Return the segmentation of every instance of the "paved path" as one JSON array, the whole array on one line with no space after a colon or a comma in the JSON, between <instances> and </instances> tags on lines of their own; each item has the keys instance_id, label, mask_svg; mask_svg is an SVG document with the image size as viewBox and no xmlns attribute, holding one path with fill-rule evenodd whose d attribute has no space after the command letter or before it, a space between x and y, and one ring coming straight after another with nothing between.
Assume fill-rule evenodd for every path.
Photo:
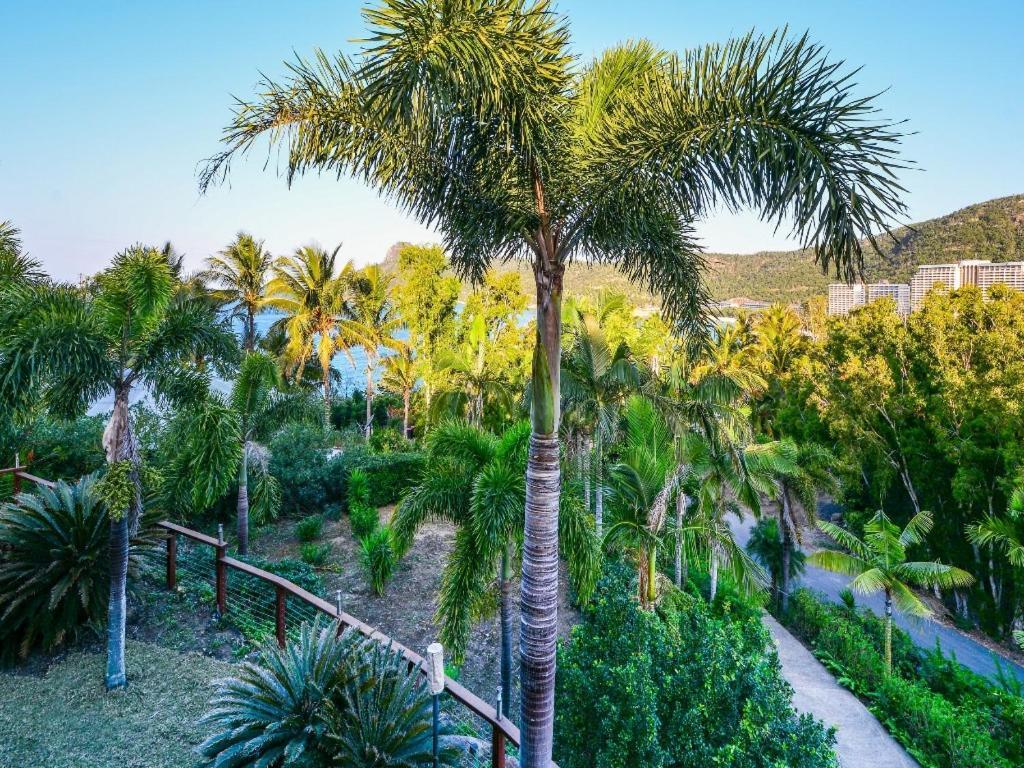
<instances>
[{"instance_id":1,"label":"paved path","mask_svg":"<svg viewBox=\"0 0 1024 768\"><path fill-rule=\"evenodd\" d=\"M799 712L808 713L837 730L835 751L842 768L916 768L917 764L889 734L868 709L851 692L840 686L824 666L787 630L767 613L762 619L776 643L783 674L794 690L793 705Z\"/></svg>"},{"instance_id":2,"label":"paved path","mask_svg":"<svg viewBox=\"0 0 1024 768\"><path fill-rule=\"evenodd\" d=\"M958 662L979 674L992 678L996 677L1000 667L1008 674L1013 674L1024 683L1024 668L998 655L980 643L954 629L929 620L913 619L897 612L894 616L894 623L907 632L918 646L927 650L934 650L937 640L946 656L954 654ZM795 586L804 586L820 593L833 602L840 602L840 592L848 586L850 578L808 565L804 573ZM740 523L731 518L730 524L738 543L745 547L753 524L752 518L747 514ZM867 596L856 595L858 605L869 608L879 616L885 611L882 595Z\"/></svg>"}]
</instances>

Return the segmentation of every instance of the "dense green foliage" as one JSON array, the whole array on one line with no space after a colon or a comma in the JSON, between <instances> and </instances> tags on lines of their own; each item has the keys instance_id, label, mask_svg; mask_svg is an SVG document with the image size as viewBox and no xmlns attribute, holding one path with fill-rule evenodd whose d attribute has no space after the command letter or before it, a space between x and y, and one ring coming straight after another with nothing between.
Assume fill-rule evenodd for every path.
<instances>
[{"instance_id":1,"label":"dense green foliage","mask_svg":"<svg viewBox=\"0 0 1024 768\"><path fill-rule=\"evenodd\" d=\"M925 768L981 768L986 765L1007 768L1024 760L1024 700L944 657L939 649L929 653L918 649L904 632L895 629L893 656L895 674L888 675L879 642L884 631L883 621L868 612L825 603L805 590L797 590L782 620L808 644L844 685L866 701L887 728Z\"/></svg>"},{"instance_id":2,"label":"dense green foliage","mask_svg":"<svg viewBox=\"0 0 1024 768\"><path fill-rule=\"evenodd\" d=\"M99 629L106 615L109 586L109 518L96 490L97 478L91 474L71 484L61 480L54 489L39 487L0 507L0 661L12 661L15 656L24 657L36 650L49 651L75 639L82 629ZM152 544L145 529L133 542L129 557L130 573L135 574L146 546Z\"/></svg>"},{"instance_id":3,"label":"dense green foliage","mask_svg":"<svg viewBox=\"0 0 1024 768\"><path fill-rule=\"evenodd\" d=\"M16 427L9 423L0 432L0 464L12 466L15 453L20 454L21 463L28 466L31 473L44 478L73 480L101 469L106 459L100 442L106 418L100 416L82 416L69 421L40 416L27 424Z\"/></svg>"},{"instance_id":4,"label":"dense green foliage","mask_svg":"<svg viewBox=\"0 0 1024 768\"><path fill-rule=\"evenodd\" d=\"M317 514L301 519L295 526L295 536L301 542L309 542L314 541L320 537L323 531L324 519L322 515Z\"/></svg>"},{"instance_id":5,"label":"dense green foliage","mask_svg":"<svg viewBox=\"0 0 1024 768\"><path fill-rule=\"evenodd\" d=\"M376 595L382 596L388 583L391 579L398 564L398 554L395 539L391 528L386 525L381 525L362 536L360 542L360 562L366 573L371 586Z\"/></svg>"},{"instance_id":6,"label":"dense green foliage","mask_svg":"<svg viewBox=\"0 0 1024 768\"><path fill-rule=\"evenodd\" d=\"M789 687L782 679L766 633L757 621L715 617L702 602L675 591L656 613L639 609L628 569L610 563L592 604L559 653L556 722L556 759L562 768L650 766L700 767L714 765L757 768L805 768L835 765L830 734L808 716L795 714L789 703Z\"/></svg>"},{"instance_id":7,"label":"dense green foliage","mask_svg":"<svg viewBox=\"0 0 1024 768\"><path fill-rule=\"evenodd\" d=\"M328 462L326 456L326 436L321 428L298 424L292 424L286 426L271 439L270 446L271 457L269 464L270 473L279 479L282 498L282 507L286 514L303 516L321 512L328 502Z\"/></svg>"},{"instance_id":8,"label":"dense green foliage","mask_svg":"<svg viewBox=\"0 0 1024 768\"><path fill-rule=\"evenodd\" d=\"M319 768L334 765L371 766L413 766L431 759L430 698L419 669L410 670L400 654L349 630L338 637L334 625L318 623L304 625L297 640L280 649L272 641L263 647L258 661L242 664L235 676L219 681L210 710L200 723L214 732L198 749L212 767L253 768L282 764ZM446 749L443 755L444 765L452 764L452 753Z\"/></svg>"},{"instance_id":9,"label":"dense green foliage","mask_svg":"<svg viewBox=\"0 0 1024 768\"><path fill-rule=\"evenodd\" d=\"M343 500L346 510L349 504L348 481L352 470L358 470L367 476L368 494L367 503L375 507L397 503L403 494L416 483L423 468L424 459L423 454L415 451L392 452L377 454L357 446L332 459L327 470L329 477L328 481L332 500L336 498Z\"/></svg>"}]
</instances>

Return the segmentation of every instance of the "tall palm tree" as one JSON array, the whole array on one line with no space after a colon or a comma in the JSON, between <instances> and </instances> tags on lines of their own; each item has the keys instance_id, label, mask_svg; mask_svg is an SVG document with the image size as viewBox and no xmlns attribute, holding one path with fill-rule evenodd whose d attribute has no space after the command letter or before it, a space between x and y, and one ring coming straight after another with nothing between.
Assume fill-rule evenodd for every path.
<instances>
[{"instance_id":1,"label":"tall palm tree","mask_svg":"<svg viewBox=\"0 0 1024 768\"><path fill-rule=\"evenodd\" d=\"M753 341L750 350L753 365L765 381L764 393L755 407L755 418L761 432L773 437L777 437L774 421L787 381L787 377L795 368L801 356L806 353L809 343L804 334L800 317L793 308L782 304L774 304L757 316L752 328Z\"/></svg>"},{"instance_id":2,"label":"tall palm tree","mask_svg":"<svg viewBox=\"0 0 1024 768\"><path fill-rule=\"evenodd\" d=\"M298 248L293 255L281 257L274 265L272 278L267 287L266 305L283 312L285 317L278 321L287 333L286 357L300 380L307 359L315 353L320 366L324 425L330 427L332 394L330 373L334 356L340 348L347 353L347 340L340 335L341 323L350 317L350 309L345 298L354 270L350 261L339 270L336 263L340 245L331 252L312 246Z\"/></svg>"},{"instance_id":3,"label":"tall palm tree","mask_svg":"<svg viewBox=\"0 0 1024 768\"><path fill-rule=\"evenodd\" d=\"M1024 569L1024 486L1018 478L1018 487L1012 492L1006 515L988 515L980 522L967 527L967 535L971 542L978 546L992 547L1003 552L1011 566L1018 569ZM1024 646L1024 631L1014 631L1014 637L1018 645Z\"/></svg>"},{"instance_id":4,"label":"tall palm tree","mask_svg":"<svg viewBox=\"0 0 1024 768\"><path fill-rule=\"evenodd\" d=\"M20 234L20 230L10 221L0 221L0 292L15 286L41 283L47 278L40 263L23 252Z\"/></svg>"},{"instance_id":5,"label":"tall palm tree","mask_svg":"<svg viewBox=\"0 0 1024 768\"><path fill-rule=\"evenodd\" d=\"M424 477L401 501L392 525L402 549L407 548L417 527L429 519L442 519L457 526L455 544L444 569L437 610L442 642L460 664L471 633L473 620L488 593L496 567L499 588L501 635L501 661L500 665L503 709L508 712L511 694L512 644L512 593L515 561L520 555L524 524L525 486L524 477L531 427L526 421L515 424L498 437L465 421L448 420L441 423L428 437ZM579 600L586 603L594 587L600 567L599 545L583 509L570 494L564 497L558 540Z\"/></svg>"},{"instance_id":6,"label":"tall palm tree","mask_svg":"<svg viewBox=\"0 0 1024 768\"><path fill-rule=\"evenodd\" d=\"M817 527L848 551L821 550L810 555L807 562L834 572L854 577L849 586L856 592L863 594L885 593L885 625L884 652L887 671L892 670L892 619L893 607L905 613L922 618L930 617L933 613L912 590L913 586L946 588L971 585L974 577L959 568L932 561L907 561L907 548L923 541L933 524L930 513L923 511L914 515L902 530L879 509L865 525L863 539L831 522L819 521Z\"/></svg>"},{"instance_id":7,"label":"tall palm tree","mask_svg":"<svg viewBox=\"0 0 1024 768\"><path fill-rule=\"evenodd\" d=\"M385 390L401 396L403 403L403 434L407 439L411 437L410 428L411 404L412 393L419 379L416 363L409 350L405 349L385 358L383 362L383 371L381 379L381 387Z\"/></svg>"},{"instance_id":8,"label":"tall palm tree","mask_svg":"<svg viewBox=\"0 0 1024 768\"><path fill-rule=\"evenodd\" d=\"M236 339L225 323L218 321L206 303L197 300L174 303L176 285L167 260L157 249L135 246L116 256L112 265L96 277L94 289L84 291L66 286L42 287L19 295L0 309L0 327L6 329L0 341L0 396L8 407L22 406L38 396L53 414L71 417L83 413L94 400L112 390L115 403L103 437L110 473L128 479L126 509L110 509L111 568L108 631L107 689L125 686L124 652L128 542L142 514L141 458L129 407L133 394L141 389L172 403L185 404L201 399L207 389L209 374L194 361L206 358L232 359L236 353Z\"/></svg>"},{"instance_id":9,"label":"tall palm tree","mask_svg":"<svg viewBox=\"0 0 1024 768\"><path fill-rule=\"evenodd\" d=\"M222 137L226 146L201 171L201 189L225 178L232 161L264 137L285 150L288 181L307 172L356 175L441 233L456 270L478 280L492 263L516 255L530 258L535 276L537 317L532 400L533 443L528 478L522 600L523 768L547 768L551 761L557 616L556 540L558 531L561 304L565 264L583 256L616 266L663 298L666 317L678 326L702 329L707 299L700 278L703 260L691 233L693 224L722 204L734 210L748 205L776 223L785 220L822 265L852 276L863 262L863 243L902 214L898 125L878 116L876 99L858 94L855 79L818 44L782 33L748 36L675 55L643 41L623 44L581 64L572 52L568 22L545 0L382 0L363 12L369 28L357 57L322 53L292 63L283 80L264 79L254 100L240 102Z\"/></svg>"},{"instance_id":10,"label":"tall palm tree","mask_svg":"<svg viewBox=\"0 0 1024 768\"><path fill-rule=\"evenodd\" d=\"M403 326L391 293L394 277L383 271L379 265L370 265L352 276L349 282L350 297L348 302L349 316L342 325L339 337L352 346L362 346L366 360L366 417L365 430L367 438L372 434L373 418L372 408L375 388L374 380L382 349L402 350L406 345L394 335Z\"/></svg>"},{"instance_id":11,"label":"tall palm tree","mask_svg":"<svg viewBox=\"0 0 1024 768\"><path fill-rule=\"evenodd\" d=\"M802 531L816 516L818 493L836 491L837 482L833 472L836 465L836 458L830 451L817 443L809 442L798 444L784 438L785 452L793 458L775 477L771 496L777 505L777 516L780 539L780 562L779 605L782 612L787 609L790 586L791 563L795 549L803 540Z\"/></svg>"},{"instance_id":12,"label":"tall palm tree","mask_svg":"<svg viewBox=\"0 0 1024 768\"><path fill-rule=\"evenodd\" d=\"M465 317L460 340L454 347L442 351L436 356L435 369L449 374L449 384L434 401L432 419L442 414L463 415L473 425L479 427L484 424L485 416L494 411L510 412L513 407L513 396L504 379L500 377L488 363L488 354L490 342L486 320L481 312L470 317Z\"/></svg>"},{"instance_id":13,"label":"tall palm tree","mask_svg":"<svg viewBox=\"0 0 1024 768\"><path fill-rule=\"evenodd\" d=\"M612 350L599 323L602 315L593 315L576 309L572 322L572 340L562 355L561 368L562 404L567 415L586 427L588 434L585 452L593 456L595 492L595 520L598 537L603 535L603 508L605 491L603 478L604 446L613 439L619 412L628 393L640 386L640 373L626 344L621 342Z\"/></svg>"},{"instance_id":14,"label":"tall palm tree","mask_svg":"<svg viewBox=\"0 0 1024 768\"><path fill-rule=\"evenodd\" d=\"M257 337L255 318L264 303L267 285L273 261L263 242L244 232L239 232L234 241L218 254L207 258L205 268L200 276L217 286L214 295L232 308L232 318L241 319L243 325L243 350L254 351Z\"/></svg>"},{"instance_id":15,"label":"tall palm tree","mask_svg":"<svg viewBox=\"0 0 1024 768\"><path fill-rule=\"evenodd\" d=\"M642 606L652 608L657 597L657 556L665 525L668 504L680 479L676 471L678 461L671 434L665 421L652 402L640 396L631 396L623 407L624 434L622 454L618 462L610 468L609 476L614 523L609 527L605 540L609 544L624 544L634 552L638 568L639 599Z\"/></svg>"}]
</instances>

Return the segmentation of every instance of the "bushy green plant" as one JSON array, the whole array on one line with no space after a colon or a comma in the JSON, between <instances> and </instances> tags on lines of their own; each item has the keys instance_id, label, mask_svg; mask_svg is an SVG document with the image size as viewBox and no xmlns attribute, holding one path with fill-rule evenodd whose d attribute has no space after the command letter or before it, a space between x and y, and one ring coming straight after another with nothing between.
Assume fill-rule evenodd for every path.
<instances>
[{"instance_id":1,"label":"bushy green plant","mask_svg":"<svg viewBox=\"0 0 1024 768\"><path fill-rule=\"evenodd\" d=\"M18 453L22 464L28 464L30 473L52 480L66 480L72 483L78 478L101 469L105 463L106 458L102 448L102 435L105 424L104 416L84 416L68 421L64 421L45 416L41 416L23 427L16 427L8 422L0 432L0 462L4 467L13 464L14 454Z\"/></svg>"},{"instance_id":2,"label":"bushy green plant","mask_svg":"<svg viewBox=\"0 0 1024 768\"><path fill-rule=\"evenodd\" d=\"M8 661L37 649L49 650L74 639L82 628L100 626L106 615L109 586L109 519L98 494L96 476L91 474L73 483L59 481L54 489L39 487L0 507L0 549L7 550L0 553L0 659ZM137 571L141 555L153 542L145 525L128 550L130 573Z\"/></svg>"},{"instance_id":3,"label":"bushy green plant","mask_svg":"<svg viewBox=\"0 0 1024 768\"><path fill-rule=\"evenodd\" d=\"M370 504L370 485L369 478L365 471L359 468L355 468L350 471L348 479L348 484L346 497L349 507L361 504Z\"/></svg>"},{"instance_id":4,"label":"bushy green plant","mask_svg":"<svg viewBox=\"0 0 1024 768\"><path fill-rule=\"evenodd\" d=\"M353 534L355 538L361 540L374 533L379 528L380 524L379 513L377 509L367 504L360 503L350 508L350 521Z\"/></svg>"},{"instance_id":5,"label":"bushy green plant","mask_svg":"<svg viewBox=\"0 0 1024 768\"><path fill-rule=\"evenodd\" d=\"M320 537L323 530L324 520L323 516L318 514L309 516L299 521L295 526L295 534L300 542L310 542L314 541Z\"/></svg>"},{"instance_id":6,"label":"bushy green plant","mask_svg":"<svg viewBox=\"0 0 1024 768\"><path fill-rule=\"evenodd\" d=\"M285 514L300 515L320 512L328 500L327 487L327 462L325 450L330 440L322 428L303 424L291 424L279 431L270 442L271 457L268 470L279 482L281 494L282 510Z\"/></svg>"},{"instance_id":7,"label":"bushy green plant","mask_svg":"<svg viewBox=\"0 0 1024 768\"><path fill-rule=\"evenodd\" d=\"M314 542L306 542L300 546L300 556L303 562L315 567L322 567L328 562L331 552L331 547L330 543L324 542L320 543Z\"/></svg>"},{"instance_id":8,"label":"bushy green plant","mask_svg":"<svg viewBox=\"0 0 1024 768\"><path fill-rule=\"evenodd\" d=\"M422 453L411 451L382 454L369 453L365 447L347 450L330 461L327 471L327 485L330 498L344 499L348 504L348 475L356 468L367 474L369 484L369 503L377 507L397 503L406 491L417 483L422 473L424 458Z\"/></svg>"},{"instance_id":9,"label":"bushy green plant","mask_svg":"<svg viewBox=\"0 0 1024 768\"><path fill-rule=\"evenodd\" d=\"M570 641L559 649L555 733L557 762L564 768L599 766L606 768L724 765L748 767L785 765L794 768L836 766L831 735L809 716L795 714L790 703L790 690L783 680L765 631L756 619L715 618L702 601L677 592L664 599L661 612L641 610L634 596L631 570L615 563L610 564L580 625L574 628Z\"/></svg>"},{"instance_id":10,"label":"bushy green plant","mask_svg":"<svg viewBox=\"0 0 1024 768\"><path fill-rule=\"evenodd\" d=\"M371 451L375 454L383 455L400 452L404 451L408 449L408 441L401 433L398 429L391 427L386 427L374 430L370 437L369 444Z\"/></svg>"},{"instance_id":11,"label":"bushy green plant","mask_svg":"<svg viewBox=\"0 0 1024 768\"><path fill-rule=\"evenodd\" d=\"M255 768L284 765L320 768L336 765L371 766L410 766L429 763L431 743L430 698L419 670L410 670L400 654L350 630L337 637L335 626L318 621L302 626L298 639L280 650L272 640L262 647L258 661L241 664L237 676L217 681L210 710L199 723L215 732L196 749L210 765ZM442 755L443 765L455 765L456 754L446 743Z\"/></svg>"},{"instance_id":12,"label":"bushy green plant","mask_svg":"<svg viewBox=\"0 0 1024 768\"><path fill-rule=\"evenodd\" d=\"M389 526L383 525L361 539L361 563L368 577L371 586L375 594L379 596L383 595L387 585L393 576L398 560L394 536Z\"/></svg>"}]
</instances>

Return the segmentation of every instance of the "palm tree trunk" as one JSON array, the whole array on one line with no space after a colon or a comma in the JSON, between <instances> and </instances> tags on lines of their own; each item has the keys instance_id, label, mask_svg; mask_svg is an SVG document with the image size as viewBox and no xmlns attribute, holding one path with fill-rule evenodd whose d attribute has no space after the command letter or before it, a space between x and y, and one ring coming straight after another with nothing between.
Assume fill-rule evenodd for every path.
<instances>
[{"instance_id":1,"label":"palm tree trunk","mask_svg":"<svg viewBox=\"0 0 1024 768\"><path fill-rule=\"evenodd\" d=\"M595 522L596 532L599 539L603 536L603 502L604 498L603 479L602 442L599 435L595 442L595 451L594 455L595 465Z\"/></svg>"},{"instance_id":2,"label":"palm tree trunk","mask_svg":"<svg viewBox=\"0 0 1024 768\"><path fill-rule=\"evenodd\" d=\"M242 451L242 458L238 477L237 514L238 551L242 555L247 555L248 551L249 515L249 499L247 477L248 451L246 444L243 440Z\"/></svg>"},{"instance_id":3,"label":"palm tree trunk","mask_svg":"<svg viewBox=\"0 0 1024 768\"><path fill-rule=\"evenodd\" d=\"M243 349L248 352L254 351L255 343L255 322L254 313L251 308L247 308L245 335L243 343Z\"/></svg>"},{"instance_id":4,"label":"palm tree trunk","mask_svg":"<svg viewBox=\"0 0 1024 768\"><path fill-rule=\"evenodd\" d=\"M657 544L652 544L648 553L647 602L649 606L653 606L656 600L657 594L656 586L657 564Z\"/></svg>"},{"instance_id":5,"label":"palm tree trunk","mask_svg":"<svg viewBox=\"0 0 1024 768\"><path fill-rule=\"evenodd\" d=\"M885 589L885 627L884 648L887 673L891 674L892 670L892 600L890 590Z\"/></svg>"},{"instance_id":6,"label":"palm tree trunk","mask_svg":"<svg viewBox=\"0 0 1024 768\"><path fill-rule=\"evenodd\" d=\"M581 456L584 493L584 497L587 513L590 513L592 509L591 500L591 454L592 448L590 438L588 437L584 439L583 450Z\"/></svg>"},{"instance_id":7,"label":"palm tree trunk","mask_svg":"<svg viewBox=\"0 0 1024 768\"><path fill-rule=\"evenodd\" d=\"M527 470L525 520L522 567L520 652L521 674L521 701L520 708L521 740L520 765L524 768L549 768L552 761L557 620L558 574L558 521L560 474L558 431L560 416L560 385L562 265L555 261L553 245L543 231L535 268L537 307L537 332L533 361L532 388L532 430Z\"/></svg>"},{"instance_id":8,"label":"palm tree trunk","mask_svg":"<svg viewBox=\"0 0 1024 768\"><path fill-rule=\"evenodd\" d=\"M686 508L687 502L685 494L681 488L677 494L676 502L674 576L675 584L677 588L682 588L684 580L683 565L683 549L682 545L683 541L682 531L683 523L686 513Z\"/></svg>"},{"instance_id":9,"label":"palm tree trunk","mask_svg":"<svg viewBox=\"0 0 1024 768\"><path fill-rule=\"evenodd\" d=\"M373 369L371 365L367 365L366 370L366 421L365 432L367 440L372 435L372 427L373 415L372 411L373 391Z\"/></svg>"},{"instance_id":10,"label":"palm tree trunk","mask_svg":"<svg viewBox=\"0 0 1024 768\"><path fill-rule=\"evenodd\" d=\"M409 427L410 413L411 391L410 389L405 389L403 393L403 435L406 439L410 439Z\"/></svg>"},{"instance_id":11,"label":"palm tree trunk","mask_svg":"<svg viewBox=\"0 0 1024 768\"><path fill-rule=\"evenodd\" d=\"M500 568L500 614L501 646L500 675L502 710L507 717L510 713L512 662L512 566L508 543L502 553Z\"/></svg>"},{"instance_id":12,"label":"palm tree trunk","mask_svg":"<svg viewBox=\"0 0 1024 768\"><path fill-rule=\"evenodd\" d=\"M719 566L717 552L712 548L710 559L710 575L709 603L713 603L717 594L718 578L718 574Z\"/></svg>"},{"instance_id":13,"label":"palm tree trunk","mask_svg":"<svg viewBox=\"0 0 1024 768\"><path fill-rule=\"evenodd\" d=\"M793 549L793 538L789 525L780 521L781 535L781 569L778 602L780 612L784 614L788 607L788 599L790 591L790 573Z\"/></svg>"},{"instance_id":14,"label":"palm tree trunk","mask_svg":"<svg viewBox=\"0 0 1024 768\"><path fill-rule=\"evenodd\" d=\"M331 393L330 372L329 368L325 368L322 373L323 409L324 428L328 430L331 428Z\"/></svg>"}]
</instances>

